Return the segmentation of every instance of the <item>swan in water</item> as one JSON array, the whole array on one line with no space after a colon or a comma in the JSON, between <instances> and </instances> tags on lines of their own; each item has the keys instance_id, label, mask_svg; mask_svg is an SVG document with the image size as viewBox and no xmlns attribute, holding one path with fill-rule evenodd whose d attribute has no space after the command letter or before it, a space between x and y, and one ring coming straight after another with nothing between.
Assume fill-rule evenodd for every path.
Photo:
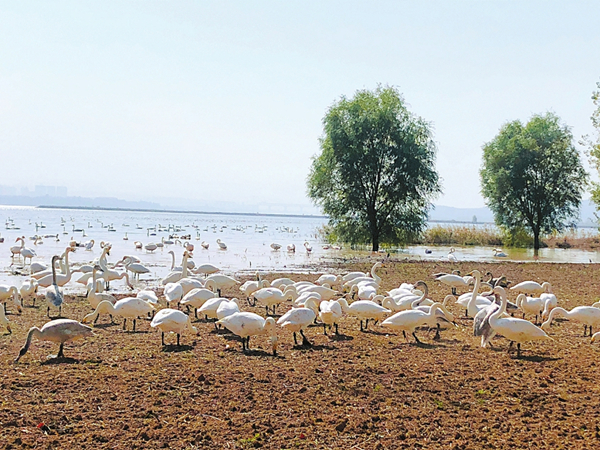
<instances>
[{"instance_id":1,"label":"swan in water","mask_svg":"<svg viewBox=\"0 0 600 450\"><path fill-rule=\"evenodd\" d=\"M453 317L449 311L441 303L437 302L429 307L431 308L426 312L419 310L409 310L401 311L386 319L381 324L382 327L390 328L396 330L402 330L404 337L408 343L408 339L406 333L407 331L412 334L417 344L421 344L421 342L415 334L416 328L423 325L427 325L431 328L437 327L437 310L442 311L447 321L452 323Z\"/></svg>"},{"instance_id":2,"label":"swan in water","mask_svg":"<svg viewBox=\"0 0 600 450\"><path fill-rule=\"evenodd\" d=\"M21 245L17 245L13 246L10 248L11 254L11 259L15 260L14 259L14 257L21 254L21 251L25 244L23 237L17 237L15 241L16 242L17 242L21 241Z\"/></svg>"},{"instance_id":3,"label":"swan in water","mask_svg":"<svg viewBox=\"0 0 600 450\"><path fill-rule=\"evenodd\" d=\"M274 251L279 251L281 248L282 247L281 244L275 243L271 243L270 246Z\"/></svg>"},{"instance_id":4,"label":"swan in water","mask_svg":"<svg viewBox=\"0 0 600 450\"><path fill-rule=\"evenodd\" d=\"M589 326L589 335L592 336L593 327L597 327L600 326L600 309L592 306L578 306L569 311L568 311L561 307L554 308L549 314L548 318L542 325L542 329L548 330L555 316L561 316L580 322L584 324L584 338L587 334L587 329Z\"/></svg>"},{"instance_id":5,"label":"swan in water","mask_svg":"<svg viewBox=\"0 0 600 450\"><path fill-rule=\"evenodd\" d=\"M494 257L507 257L508 255L500 249L494 249Z\"/></svg>"},{"instance_id":6,"label":"swan in water","mask_svg":"<svg viewBox=\"0 0 600 450\"><path fill-rule=\"evenodd\" d=\"M315 321L316 317L315 308L318 312L318 306L314 298L310 298L306 302L304 307L296 308L291 309L278 319L277 324L283 328L293 332L295 346L298 345L296 334L298 331L302 337L302 345L306 346L310 346L312 345L303 332L303 330Z\"/></svg>"},{"instance_id":7,"label":"swan in water","mask_svg":"<svg viewBox=\"0 0 600 450\"><path fill-rule=\"evenodd\" d=\"M151 327L158 328L161 332L161 341L163 346L165 346L164 338L164 334L171 332L176 333L177 337L177 346L180 346L180 335L187 329L189 329L197 335L198 331L191 323L191 319L184 313L178 310L166 308L159 311L154 317L151 323Z\"/></svg>"},{"instance_id":8,"label":"swan in water","mask_svg":"<svg viewBox=\"0 0 600 450\"><path fill-rule=\"evenodd\" d=\"M4 304L0 303L0 325L4 325L6 327L9 334L12 334L12 332L9 321L5 314L5 310L3 305Z\"/></svg>"},{"instance_id":9,"label":"swan in water","mask_svg":"<svg viewBox=\"0 0 600 450\"><path fill-rule=\"evenodd\" d=\"M210 249L209 248L209 244L210 245L208 242L204 241L201 242L201 247L206 250Z\"/></svg>"},{"instance_id":10,"label":"swan in water","mask_svg":"<svg viewBox=\"0 0 600 450\"><path fill-rule=\"evenodd\" d=\"M296 248L295 245L296 244L288 244L286 248L288 253L295 253Z\"/></svg>"},{"instance_id":11,"label":"swan in water","mask_svg":"<svg viewBox=\"0 0 600 450\"><path fill-rule=\"evenodd\" d=\"M273 355L277 355L277 345L278 341L276 333L276 323L272 317L264 318L254 313L248 312L239 312L231 315L219 320L217 323L223 326L233 333L241 338L242 342L242 350L245 352L250 350L249 343L250 336L269 334L272 348Z\"/></svg>"},{"instance_id":12,"label":"swan in water","mask_svg":"<svg viewBox=\"0 0 600 450\"><path fill-rule=\"evenodd\" d=\"M133 320L133 331L135 332L137 318L146 316L154 311L154 306L150 303L141 298L135 297L129 297L119 300L114 304L110 301L101 301L96 308L95 311L85 316L81 322L86 323L90 321L96 321L99 314L108 314L123 317L123 330L126 330L126 321L128 317Z\"/></svg>"},{"instance_id":13,"label":"swan in water","mask_svg":"<svg viewBox=\"0 0 600 450\"><path fill-rule=\"evenodd\" d=\"M227 250L227 246L221 239L217 239L217 241L216 241L221 251L222 250Z\"/></svg>"},{"instance_id":14,"label":"swan in water","mask_svg":"<svg viewBox=\"0 0 600 450\"><path fill-rule=\"evenodd\" d=\"M308 254L312 253L312 247L307 240L306 242L305 240L304 244L303 244L307 253Z\"/></svg>"},{"instance_id":15,"label":"swan in water","mask_svg":"<svg viewBox=\"0 0 600 450\"><path fill-rule=\"evenodd\" d=\"M87 251L91 251L93 248L95 243L94 239L91 240L85 243L85 250Z\"/></svg>"},{"instance_id":16,"label":"swan in water","mask_svg":"<svg viewBox=\"0 0 600 450\"><path fill-rule=\"evenodd\" d=\"M456 256L454 255L455 251L456 250L452 247L449 252L447 256L447 260L454 263L458 262L458 260Z\"/></svg>"},{"instance_id":17,"label":"swan in water","mask_svg":"<svg viewBox=\"0 0 600 450\"><path fill-rule=\"evenodd\" d=\"M39 285L43 287L49 287L50 285L55 283L59 286L63 286L68 283L71 279L72 274L69 263L69 253L74 251L71 247L67 247L64 254L65 264L65 273L57 274L55 267L55 258L53 257L51 265L51 273L37 278ZM56 260L60 260L62 258L60 256L56 256ZM35 274L34 278L35 277L39 274Z\"/></svg>"},{"instance_id":18,"label":"swan in water","mask_svg":"<svg viewBox=\"0 0 600 450\"><path fill-rule=\"evenodd\" d=\"M151 252L151 253L155 251L158 247L155 243L149 243L144 246L144 247L147 252Z\"/></svg>"},{"instance_id":19,"label":"swan in water","mask_svg":"<svg viewBox=\"0 0 600 450\"><path fill-rule=\"evenodd\" d=\"M527 320L510 317L503 317L506 311L507 302L506 297L502 291L505 290L498 286L494 288L494 293L499 293L501 304L499 308L489 316L489 322L492 329L498 334L500 334L510 341L509 350L515 341L517 343L517 357L520 357L521 343L536 340L551 340L544 330L536 326Z\"/></svg>"},{"instance_id":20,"label":"swan in water","mask_svg":"<svg viewBox=\"0 0 600 450\"><path fill-rule=\"evenodd\" d=\"M56 307L58 307L58 312L59 318L61 314L62 306L64 301L64 297L57 284L57 280L55 262L60 258L58 255L54 255L51 262L52 272L52 285L46 288L45 294L46 302L48 303L47 312L48 317L50 317L50 306L51 304Z\"/></svg>"},{"instance_id":21,"label":"swan in water","mask_svg":"<svg viewBox=\"0 0 600 450\"><path fill-rule=\"evenodd\" d=\"M26 354L30 346L33 336L40 340L54 342L60 344L59 351L56 357L60 359L64 357L63 347L65 342L93 335L92 328L74 320L66 319L56 319L47 323L40 329L36 327L32 327L28 333L25 345L20 351L14 362L18 362L20 358Z\"/></svg>"}]
</instances>

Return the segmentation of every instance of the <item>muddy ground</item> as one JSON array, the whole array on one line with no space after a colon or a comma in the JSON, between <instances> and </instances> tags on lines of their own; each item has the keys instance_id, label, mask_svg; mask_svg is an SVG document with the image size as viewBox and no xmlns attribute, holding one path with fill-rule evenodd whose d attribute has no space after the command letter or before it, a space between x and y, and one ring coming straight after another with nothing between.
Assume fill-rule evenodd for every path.
<instances>
[{"instance_id":1,"label":"muddy ground","mask_svg":"<svg viewBox=\"0 0 600 450\"><path fill-rule=\"evenodd\" d=\"M0 448L140 449L151 448L193 449L300 448L373 449L418 448L430 449L527 448L600 448L600 388L598 382L599 347L583 336L583 325L566 321L555 322L551 331L554 341L524 344L521 358L506 352L507 342L498 336L493 342L499 350L481 349L472 333L472 320L458 319L458 328L445 332L441 341L433 341L424 330L418 332L426 346L407 344L402 337L375 326L361 333L357 319L344 318L339 337L323 336L321 327L311 327L306 334L314 342L314 348L294 348L292 336L279 331L279 356L270 356L267 336L251 339L252 354L242 354L240 343L230 335L216 333L212 323L198 322L199 335L184 335L181 349L173 345L161 348L159 332L149 331L149 323L144 321L136 333L126 332L101 317L93 337L65 345L65 360L46 359L58 350L54 344L37 341L17 365L13 363L29 327L47 322L44 302L38 308L26 307L22 315L9 315L13 328L13 335L0 335ZM526 280L551 281L561 306L590 305L600 298L600 265L539 264L535 263L461 264L389 262L381 273L385 290L406 282L429 280L431 273L458 268L465 273L474 268L505 275L515 282ZM90 310L85 298L68 298L64 316L80 319ZM441 300L448 290L430 282L430 297ZM336 270L366 269L369 265L344 262ZM292 275L297 279L317 279L317 275ZM449 307L458 316L463 315L460 307ZM264 314L264 308L244 308ZM232 288L226 295L238 295ZM290 307L279 307L279 314Z\"/></svg>"}]
</instances>

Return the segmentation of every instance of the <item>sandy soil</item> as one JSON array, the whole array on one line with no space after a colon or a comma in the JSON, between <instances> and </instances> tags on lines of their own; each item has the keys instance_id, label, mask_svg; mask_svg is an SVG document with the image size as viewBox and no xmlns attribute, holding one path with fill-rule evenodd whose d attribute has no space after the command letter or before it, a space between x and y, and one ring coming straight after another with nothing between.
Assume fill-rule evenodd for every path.
<instances>
[{"instance_id":1,"label":"sandy soil","mask_svg":"<svg viewBox=\"0 0 600 450\"><path fill-rule=\"evenodd\" d=\"M123 332L120 325L111 326L101 317L93 337L65 345L66 359L58 361L46 358L57 351L56 345L37 341L18 364L12 364L30 326L46 323L44 302L39 308L25 308L22 316L10 315L14 333L0 336L0 449L41 448L124 449L167 448L180 449L237 448L439 449L516 448L600 448L600 390L597 380L599 347L583 336L583 325L562 320L552 326L553 341L525 344L522 358L506 353L507 341L497 337L493 342L499 350L481 349L472 333L472 321L460 318L456 329L444 332L442 341L433 341L425 330L417 332L426 345L406 344L402 337L376 326L361 334L357 319L344 318L339 337L323 336L321 327L311 327L306 334L314 343L313 349L294 348L292 336L281 331L278 357L268 354L268 337L257 337L250 342L254 352L245 356L232 335L216 333L212 323L198 322L199 335L184 335L181 348L160 345L160 334L149 330L149 324L143 320L137 333ZM458 268L465 273L474 268L506 275L515 282L531 279L551 282L562 306L569 308L598 301L600 290L600 265L534 264L468 264L388 262L381 273L385 289L421 279L429 280L431 273ZM69 298L64 312L67 317L81 319L90 309L84 298ZM431 281L430 298L442 299L447 290ZM337 270L366 269L369 265L341 262ZM292 276L297 279L316 279L318 275ZM452 312L462 316L462 309L451 305ZM263 314L265 309L244 307Z\"/></svg>"}]
</instances>

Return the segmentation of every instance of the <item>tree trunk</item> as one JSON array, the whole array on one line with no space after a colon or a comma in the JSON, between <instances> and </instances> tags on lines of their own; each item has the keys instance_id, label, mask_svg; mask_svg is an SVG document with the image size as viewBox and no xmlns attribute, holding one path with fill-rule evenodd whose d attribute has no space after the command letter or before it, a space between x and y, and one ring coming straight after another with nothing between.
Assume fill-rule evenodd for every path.
<instances>
[{"instance_id":1,"label":"tree trunk","mask_svg":"<svg viewBox=\"0 0 600 450\"><path fill-rule=\"evenodd\" d=\"M540 234L539 230L534 230L534 254L537 255L538 255L539 250L540 246L540 240L539 236Z\"/></svg>"},{"instance_id":2,"label":"tree trunk","mask_svg":"<svg viewBox=\"0 0 600 450\"><path fill-rule=\"evenodd\" d=\"M380 229L376 228L372 231L372 251L374 252L378 252L379 248L379 230Z\"/></svg>"}]
</instances>

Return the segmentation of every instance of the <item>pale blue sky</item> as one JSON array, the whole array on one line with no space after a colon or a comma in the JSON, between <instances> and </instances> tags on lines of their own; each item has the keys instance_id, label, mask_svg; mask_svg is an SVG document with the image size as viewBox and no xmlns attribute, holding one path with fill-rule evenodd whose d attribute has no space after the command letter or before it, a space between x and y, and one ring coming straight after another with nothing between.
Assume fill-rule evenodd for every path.
<instances>
[{"instance_id":1,"label":"pale blue sky","mask_svg":"<svg viewBox=\"0 0 600 450\"><path fill-rule=\"evenodd\" d=\"M357 89L374 88L380 83L397 86L414 112L432 123L438 145L437 168L443 180L444 193L435 203L460 207L482 207L478 176L482 144L492 139L504 121L529 118L532 114L553 110L572 128L576 139L592 131L589 118L593 108L590 95L600 77L600 2L481 1L213 1L142 1L0 2L0 143L5 168L0 185L65 185L71 195L112 196L135 200L175 197L227 201L309 204L305 184L312 156L317 153L322 119L328 106L342 95L351 96Z\"/></svg>"}]
</instances>

